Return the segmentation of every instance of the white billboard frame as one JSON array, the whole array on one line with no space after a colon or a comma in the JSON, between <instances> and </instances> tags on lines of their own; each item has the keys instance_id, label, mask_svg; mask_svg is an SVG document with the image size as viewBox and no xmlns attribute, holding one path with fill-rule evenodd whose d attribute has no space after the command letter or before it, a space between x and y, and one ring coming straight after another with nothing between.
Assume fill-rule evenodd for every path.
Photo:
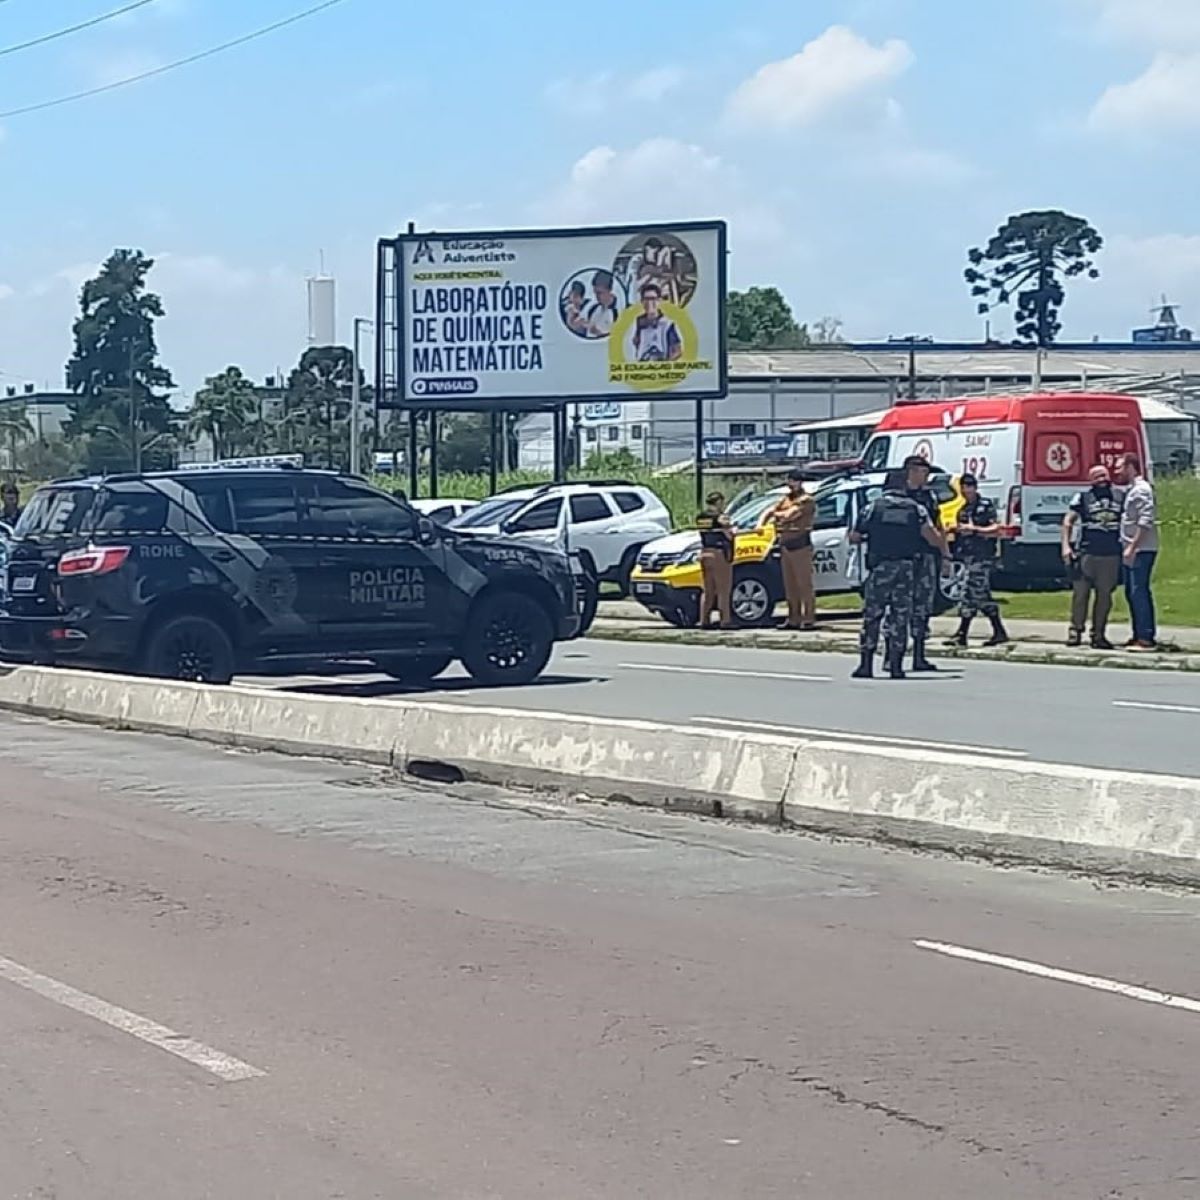
<instances>
[{"instance_id":1,"label":"white billboard frame","mask_svg":"<svg viewBox=\"0 0 1200 1200\"><path fill-rule=\"evenodd\" d=\"M647 400L696 401L720 399L727 395L729 379L727 317L728 270L727 225L723 220L492 231L410 231L390 241L395 251L395 322L393 347L394 387L385 390L389 400L379 407L423 411L527 411L560 409L570 404L643 402ZM586 392L564 391L546 392L514 390L482 396L472 392L433 394L417 392L412 385L418 382L410 368L410 296L416 259L425 244L517 242L609 238L625 241L667 235L679 238L699 234L715 237L715 344L712 349L714 384L700 387L676 386L651 390L634 389L626 382L609 383L607 387ZM560 297L555 295L553 312L558 312Z\"/></svg>"}]
</instances>

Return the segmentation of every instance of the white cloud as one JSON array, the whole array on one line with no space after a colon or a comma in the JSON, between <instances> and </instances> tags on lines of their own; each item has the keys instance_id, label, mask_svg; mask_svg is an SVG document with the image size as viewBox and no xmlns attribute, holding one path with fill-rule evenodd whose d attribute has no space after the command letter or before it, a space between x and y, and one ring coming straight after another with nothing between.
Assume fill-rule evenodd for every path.
<instances>
[{"instance_id":1,"label":"white cloud","mask_svg":"<svg viewBox=\"0 0 1200 1200\"><path fill-rule=\"evenodd\" d=\"M1181 42L1200 43L1200 5L1194 0L1073 0L1075 8L1091 12L1102 35L1125 44L1131 40L1161 48L1177 47Z\"/></svg>"},{"instance_id":2,"label":"white cloud","mask_svg":"<svg viewBox=\"0 0 1200 1200\"><path fill-rule=\"evenodd\" d=\"M637 102L657 103L682 86L686 79L686 73L681 67L666 65L649 70L633 78L628 90L630 97Z\"/></svg>"},{"instance_id":3,"label":"white cloud","mask_svg":"<svg viewBox=\"0 0 1200 1200\"><path fill-rule=\"evenodd\" d=\"M1134 80L1109 86L1094 105L1089 116L1089 126L1096 131L1111 133L1150 133L1200 127L1200 52L1182 53L1164 51L1157 54L1145 72Z\"/></svg>"},{"instance_id":4,"label":"white cloud","mask_svg":"<svg viewBox=\"0 0 1200 1200\"><path fill-rule=\"evenodd\" d=\"M537 208L536 217L552 222L579 223L698 219L723 217L729 220L732 238L763 242L783 237L783 224L771 203L745 184L738 170L700 146L668 138L652 138L624 151L606 145L593 148L573 164L568 182Z\"/></svg>"},{"instance_id":5,"label":"white cloud","mask_svg":"<svg viewBox=\"0 0 1200 1200\"><path fill-rule=\"evenodd\" d=\"M167 251L151 255L156 264L151 277L155 289L164 292L188 290L226 296L233 293L244 292L255 286L259 278L255 271L234 265L215 255L187 255Z\"/></svg>"},{"instance_id":6,"label":"white cloud","mask_svg":"<svg viewBox=\"0 0 1200 1200\"><path fill-rule=\"evenodd\" d=\"M686 79L686 72L677 66L663 65L632 76L622 76L606 71L555 80L546 86L544 95L549 106L557 112L576 117L597 117L611 112L623 105L657 103L681 86Z\"/></svg>"},{"instance_id":7,"label":"white cloud","mask_svg":"<svg viewBox=\"0 0 1200 1200\"><path fill-rule=\"evenodd\" d=\"M1068 302L1064 310L1068 337L1083 339L1097 335L1103 338L1127 338L1134 327L1151 324L1151 308L1160 303L1164 294L1179 307L1180 322L1194 327L1200 323L1200 234L1165 233L1147 235L1111 234L1097 263L1102 273L1098 283L1068 287Z\"/></svg>"},{"instance_id":8,"label":"white cloud","mask_svg":"<svg viewBox=\"0 0 1200 1200\"><path fill-rule=\"evenodd\" d=\"M834 25L789 58L767 64L738 87L730 99L727 110L727 120L742 127L783 129L811 125L865 98L875 97L887 84L905 72L915 59L909 44L896 38L875 46L847 27Z\"/></svg>"},{"instance_id":9,"label":"white cloud","mask_svg":"<svg viewBox=\"0 0 1200 1200\"><path fill-rule=\"evenodd\" d=\"M4 301L12 297L16 294L16 290L8 284L0 283L0 302Z\"/></svg>"}]
</instances>

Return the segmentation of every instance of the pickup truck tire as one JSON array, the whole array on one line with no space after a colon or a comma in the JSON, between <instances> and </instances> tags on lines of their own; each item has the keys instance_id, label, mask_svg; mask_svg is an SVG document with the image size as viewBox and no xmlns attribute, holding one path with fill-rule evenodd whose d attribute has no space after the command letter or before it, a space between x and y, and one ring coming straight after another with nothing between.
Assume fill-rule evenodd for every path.
<instances>
[{"instance_id":1,"label":"pickup truck tire","mask_svg":"<svg viewBox=\"0 0 1200 1200\"><path fill-rule=\"evenodd\" d=\"M180 615L166 620L149 631L142 653L141 668L146 675L162 679L213 684L229 684L234 672L235 653L232 641L225 629L209 618L197 615Z\"/></svg>"},{"instance_id":2,"label":"pickup truck tire","mask_svg":"<svg viewBox=\"0 0 1200 1200\"><path fill-rule=\"evenodd\" d=\"M549 615L537 601L520 592L495 592L484 596L471 611L462 644L462 662L469 674L483 686L521 686L533 682L541 673L550 659L553 647L553 627Z\"/></svg>"}]
</instances>

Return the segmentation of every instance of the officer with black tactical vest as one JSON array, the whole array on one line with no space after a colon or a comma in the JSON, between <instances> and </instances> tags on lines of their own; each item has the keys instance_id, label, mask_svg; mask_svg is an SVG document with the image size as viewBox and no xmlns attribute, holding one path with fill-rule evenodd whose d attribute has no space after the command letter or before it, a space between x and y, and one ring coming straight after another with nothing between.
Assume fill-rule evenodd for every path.
<instances>
[{"instance_id":1,"label":"officer with black tactical vest","mask_svg":"<svg viewBox=\"0 0 1200 1200\"><path fill-rule=\"evenodd\" d=\"M732 596L734 548L734 533L730 519L725 512L725 499L721 493L715 492L707 496L705 509L698 514L696 524L701 540L700 564L702 573L702 593L700 613L700 629L707 629L713 610L718 611L721 629L733 629Z\"/></svg>"},{"instance_id":2,"label":"officer with black tactical vest","mask_svg":"<svg viewBox=\"0 0 1200 1200\"><path fill-rule=\"evenodd\" d=\"M864 510L849 538L855 546L866 542L868 574L864 589L864 610L860 644L860 664L851 677L858 679L873 679L873 664L882 625L886 640L886 662L891 679L905 679L904 662L909 628L913 620L915 574L928 546L941 557L946 553L945 538L934 526L926 509L911 496L904 471L891 471L885 481L884 492Z\"/></svg>"},{"instance_id":3,"label":"officer with black tactical vest","mask_svg":"<svg viewBox=\"0 0 1200 1200\"><path fill-rule=\"evenodd\" d=\"M938 502L928 483L931 468L927 459L913 455L904 460L907 494L923 508L940 540L935 543L923 543L914 565L914 584L911 617L911 627L913 642L913 661L912 668L914 672L934 672L938 668L926 657L926 646L930 631L930 622L937 594L945 546Z\"/></svg>"}]
</instances>

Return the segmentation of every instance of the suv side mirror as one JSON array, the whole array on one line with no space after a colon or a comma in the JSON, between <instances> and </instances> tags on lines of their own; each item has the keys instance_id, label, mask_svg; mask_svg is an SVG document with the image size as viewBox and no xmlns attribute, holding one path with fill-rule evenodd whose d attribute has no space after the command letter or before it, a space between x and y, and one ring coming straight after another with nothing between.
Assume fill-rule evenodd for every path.
<instances>
[{"instance_id":1,"label":"suv side mirror","mask_svg":"<svg viewBox=\"0 0 1200 1200\"><path fill-rule=\"evenodd\" d=\"M434 544L437 539L437 530L434 522L427 517L422 516L417 519L417 539L420 544L426 546Z\"/></svg>"}]
</instances>

